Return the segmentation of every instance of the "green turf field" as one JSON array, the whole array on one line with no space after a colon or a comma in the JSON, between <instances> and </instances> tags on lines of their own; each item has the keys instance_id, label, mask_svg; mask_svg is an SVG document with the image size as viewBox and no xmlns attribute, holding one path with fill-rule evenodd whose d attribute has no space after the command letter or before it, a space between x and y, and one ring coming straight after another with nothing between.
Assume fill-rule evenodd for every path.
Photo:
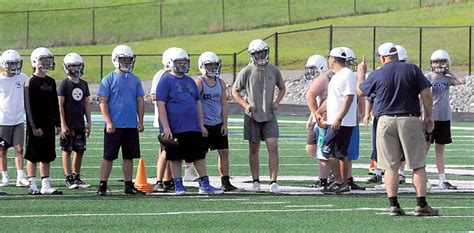
<instances>
[{"instance_id":1,"label":"green turf field","mask_svg":"<svg viewBox=\"0 0 474 233\"><path fill-rule=\"evenodd\" d=\"M423 218L409 216L394 218L387 215L388 200L384 194L354 194L335 196L313 195L275 195L268 193L253 193L245 192L214 196L198 195L196 187L189 187L187 196L178 197L167 195L129 196L122 195L122 183L121 160L116 161L109 182L112 191L108 197L95 196L103 147L102 123L94 122L82 170L82 178L94 186L89 190L65 190L60 158L52 163L52 174L53 184L64 191L64 196L27 196L27 188L8 187L0 189L9 193L9 196L0 196L0 231L11 232L52 231L117 231L121 232L142 231L217 232L228 231L251 232L261 231L266 232L312 232L316 231L327 232L341 231L348 232L410 232L463 231L474 230L474 193L441 193L432 191L428 196L429 204L440 209L441 217ZM279 143L280 155L280 186L307 187L314 181L317 173L315 161L305 154L306 131L304 122L307 118L303 116L280 116L280 130L281 138ZM474 160L474 122L453 122L453 144L446 147L447 178L455 184L461 184L459 188L467 188L467 183L472 186L474 179L472 175ZM231 176L242 177L246 180L251 180L247 156L247 143L242 138L242 129L241 116L231 116L230 129L231 164ZM141 134L141 151L146 165L148 177L155 177L156 152L158 148L156 141L156 130L147 121L145 132ZM367 176L370 148L369 130L361 127L361 159L355 162L354 176L361 181ZM416 202L413 194L400 194L400 202L407 212L412 213ZM209 175L217 177L216 152L211 152L207 158ZM434 153L430 151L428 161L429 178L434 185L437 178L434 165ZM266 151L261 149L261 176L267 176L268 172L266 162L268 158ZM15 179L14 161L10 153L8 161L11 180ZM449 174L448 169L454 169L466 175ZM374 187L368 183L359 182L366 187Z\"/></svg>"}]
</instances>

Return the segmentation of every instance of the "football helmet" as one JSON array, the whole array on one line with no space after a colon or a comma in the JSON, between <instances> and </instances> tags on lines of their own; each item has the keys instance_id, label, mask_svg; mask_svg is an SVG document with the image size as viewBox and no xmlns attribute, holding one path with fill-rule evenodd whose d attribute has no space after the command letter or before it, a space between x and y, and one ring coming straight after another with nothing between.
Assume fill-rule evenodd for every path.
<instances>
[{"instance_id":1,"label":"football helmet","mask_svg":"<svg viewBox=\"0 0 474 233\"><path fill-rule=\"evenodd\" d=\"M346 55L346 66L352 70L354 72L358 71L357 70L358 64L356 61L357 58L355 54L352 49L351 49L347 47L340 47L345 51Z\"/></svg>"},{"instance_id":2,"label":"football helmet","mask_svg":"<svg viewBox=\"0 0 474 233\"><path fill-rule=\"evenodd\" d=\"M169 70L169 66L168 68L167 64L169 58L169 54L171 53L171 51L178 49L178 48L175 47L171 47L167 49L163 52L162 57L162 62L164 69Z\"/></svg>"},{"instance_id":3,"label":"football helmet","mask_svg":"<svg viewBox=\"0 0 474 233\"><path fill-rule=\"evenodd\" d=\"M268 64L269 60L269 54L270 50L267 44L267 43L260 39L256 39L252 41L251 41L248 47L248 52L254 64L263 65L264 65Z\"/></svg>"},{"instance_id":4,"label":"football helmet","mask_svg":"<svg viewBox=\"0 0 474 233\"><path fill-rule=\"evenodd\" d=\"M0 67L10 74L15 75L20 75L23 64L23 61L20 55L17 51L13 50L7 50L2 53L0 60Z\"/></svg>"},{"instance_id":5,"label":"football helmet","mask_svg":"<svg viewBox=\"0 0 474 233\"><path fill-rule=\"evenodd\" d=\"M167 54L168 58L167 59L166 65L170 70L183 75L189 72L190 66L190 59L188 54L184 49L180 48L176 48L169 51L169 54ZM177 62L180 61L184 61L187 63L183 65L178 65Z\"/></svg>"},{"instance_id":6,"label":"football helmet","mask_svg":"<svg viewBox=\"0 0 474 233\"><path fill-rule=\"evenodd\" d=\"M78 78L82 77L84 70L84 63L82 58L79 54L75 53L69 53L64 57L63 64L64 71L65 71L67 75Z\"/></svg>"},{"instance_id":7,"label":"football helmet","mask_svg":"<svg viewBox=\"0 0 474 233\"><path fill-rule=\"evenodd\" d=\"M311 80L317 77L328 70L328 63L326 58L320 55L314 55L310 57L309 57L305 65L305 70L304 75L307 80Z\"/></svg>"},{"instance_id":8,"label":"football helmet","mask_svg":"<svg viewBox=\"0 0 474 233\"><path fill-rule=\"evenodd\" d=\"M131 48L125 45L118 45L113 49L111 59L112 57L112 61L115 68L120 70L123 72L127 73L132 72L136 60L136 56Z\"/></svg>"},{"instance_id":9,"label":"football helmet","mask_svg":"<svg viewBox=\"0 0 474 233\"><path fill-rule=\"evenodd\" d=\"M34 68L40 69L41 71L45 73L49 71L50 70L54 70L55 68L54 56L50 51L49 49L42 47L41 47L34 49L30 57L32 66Z\"/></svg>"},{"instance_id":10,"label":"football helmet","mask_svg":"<svg viewBox=\"0 0 474 233\"><path fill-rule=\"evenodd\" d=\"M398 54L399 61L406 62L408 58L407 51L403 46L398 45L394 46L396 47Z\"/></svg>"},{"instance_id":11,"label":"football helmet","mask_svg":"<svg viewBox=\"0 0 474 233\"><path fill-rule=\"evenodd\" d=\"M430 65L433 72L438 73L445 73L449 70L450 62L451 64L450 57L447 51L443 50L437 50L431 54ZM444 64L440 64L440 61L444 61Z\"/></svg>"},{"instance_id":12,"label":"football helmet","mask_svg":"<svg viewBox=\"0 0 474 233\"><path fill-rule=\"evenodd\" d=\"M213 52L206 52L201 54L198 60L198 65L199 69L202 74L212 78L215 78L220 76L221 64L221 59ZM211 66L207 64L218 64L215 66Z\"/></svg>"}]
</instances>

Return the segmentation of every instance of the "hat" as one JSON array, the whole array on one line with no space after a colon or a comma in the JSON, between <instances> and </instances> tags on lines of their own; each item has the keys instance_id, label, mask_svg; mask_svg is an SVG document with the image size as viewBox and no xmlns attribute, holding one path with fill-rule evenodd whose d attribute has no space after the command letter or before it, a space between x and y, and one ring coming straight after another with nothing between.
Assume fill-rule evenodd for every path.
<instances>
[{"instance_id":1,"label":"hat","mask_svg":"<svg viewBox=\"0 0 474 233\"><path fill-rule=\"evenodd\" d=\"M347 55L345 50L341 47L335 47L337 48L333 48L330 52L329 56L333 57L337 57L345 59L347 59Z\"/></svg>"},{"instance_id":2,"label":"hat","mask_svg":"<svg viewBox=\"0 0 474 233\"><path fill-rule=\"evenodd\" d=\"M378 47L378 51L377 55L380 56L389 56L398 54L396 47L396 45L390 42L386 42Z\"/></svg>"}]
</instances>

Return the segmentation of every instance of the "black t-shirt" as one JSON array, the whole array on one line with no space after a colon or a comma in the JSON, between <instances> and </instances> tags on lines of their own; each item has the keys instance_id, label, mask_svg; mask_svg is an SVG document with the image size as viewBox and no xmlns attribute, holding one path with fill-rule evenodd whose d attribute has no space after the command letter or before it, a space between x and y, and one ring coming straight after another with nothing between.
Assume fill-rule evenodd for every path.
<instances>
[{"instance_id":1,"label":"black t-shirt","mask_svg":"<svg viewBox=\"0 0 474 233\"><path fill-rule=\"evenodd\" d=\"M66 122L69 128L84 128L85 126L84 118L85 114L85 103L85 98L90 96L88 84L85 80L79 79L79 83L75 83L67 78L60 83L58 90L58 96L64 96L64 111Z\"/></svg>"},{"instance_id":2,"label":"black t-shirt","mask_svg":"<svg viewBox=\"0 0 474 233\"><path fill-rule=\"evenodd\" d=\"M27 117L28 127L40 128L44 130L54 128L54 126L60 127L60 122L58 100L55 80L48 76L44 77L38 77L33 75L25 84L25 101Z\"/></svg>"}]
</instances>

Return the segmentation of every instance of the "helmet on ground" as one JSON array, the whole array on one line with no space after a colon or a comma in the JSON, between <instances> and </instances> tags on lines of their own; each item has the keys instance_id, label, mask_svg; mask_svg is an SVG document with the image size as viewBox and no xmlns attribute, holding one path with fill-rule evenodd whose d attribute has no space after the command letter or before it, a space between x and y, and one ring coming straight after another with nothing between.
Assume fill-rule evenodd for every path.
<instances>
[{"instance_id":1,"label":"helmet on ground","mask_svg":"<svg viewBox=\"0 0 474 233\"><path fill-rule=\"evenodd\" d=\"M217 55L213 52L206 52L201 54L198 60L198 65L199 69L202 74L212 78L215 78L220 76L221 65L221 61Z\"/></svg>"},{"instance_id":2,"label":"helmet on ground","mask_svg":"<svg viewBox=\"0 0 474 233\"><path fill-rule=\"evenodd\" d=\"M0 67L10 74L15 75L20 75L23 64L23 61L20 55L17 51L13 50L7 50L2 53L0 60Z\"/></svg>"}]
</instances>

